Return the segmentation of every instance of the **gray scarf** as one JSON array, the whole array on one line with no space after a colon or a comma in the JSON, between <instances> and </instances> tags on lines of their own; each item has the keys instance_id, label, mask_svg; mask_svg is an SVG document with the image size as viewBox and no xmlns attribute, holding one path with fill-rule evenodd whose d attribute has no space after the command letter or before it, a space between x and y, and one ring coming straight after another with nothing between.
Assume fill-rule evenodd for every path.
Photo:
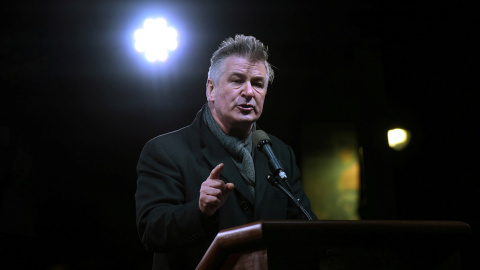
<instances>
[{"instance_id":1,"label":"gray scarf","mask_svg":"<svg viewBox=\"0 0 480 270\"><path fill-rule=\"evenodd\" d=\"M252 141L251 137L252 133L256 130L255 122L251 131L248 135L246 139L243 141L235 137L226 135L220 127L216 122L213 117L208 106L205 107L203 115L203 119L212 132L215 136L221 143L224 147L230 156L254 196L255 180L255 172L252 154Z\"/></svg>"}]
</instances>

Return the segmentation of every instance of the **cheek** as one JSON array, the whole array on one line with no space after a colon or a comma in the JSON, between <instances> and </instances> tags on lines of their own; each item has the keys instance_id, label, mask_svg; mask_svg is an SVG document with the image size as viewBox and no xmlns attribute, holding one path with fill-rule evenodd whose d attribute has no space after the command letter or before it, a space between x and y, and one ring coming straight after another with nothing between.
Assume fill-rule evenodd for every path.
<instances>
[{"instance_id":1,"label":"cheek","mask_svg":"<svg viewBox=\"0 0 480 270\"><path fill-rule=\"evenodd\" d=\"M224 100L226 100L230 99L233 95L232 96L231 91L226 90L222 90L217 93L217 98Z\"/></svg>"},{"instance_id":2,"label":"cheek","mask_svg":"<svg viewBox=\"0 0 480 270\"><path fill-rule=\"evenodd\" d=\"M256 99L256 103L259 109L259 111L262 111L265 98L265 95L263 94L259 94Z\"/></svg>"}]
</instances>

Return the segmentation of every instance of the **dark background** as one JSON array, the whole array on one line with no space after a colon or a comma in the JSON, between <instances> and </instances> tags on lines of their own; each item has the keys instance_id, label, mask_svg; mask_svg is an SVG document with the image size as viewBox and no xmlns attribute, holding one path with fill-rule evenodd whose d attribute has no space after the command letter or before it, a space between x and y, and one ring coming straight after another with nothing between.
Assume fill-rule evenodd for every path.
<instances>
[{"instance_id":1,"label":"dark background","mask_svg":"<svg viewBox=\"0 0 480 270\"><path fill-rule=\"evenodd\" d=\"M188 125L205 101L205 85L210 56L222 40L238 33L254 35L269 46L272 64L276 67L276 77L268 92L263 116L259 124L291 145L301 157L299 133L305 122L349 122L357 127L359 142L363 150L361 215L363 219L461 220L472 225L476 249L478 245L479 214L478 159L479 152L478 109L479 48L477 23L479 10L476 1L459 0L446 3L435 1L318 1L314 5L298 1L221 1L44 1L20 0L2 6L0 110L1 239L3 269L150 269L151 257L141 245L136 232L134 201L137 158L145 142L154 136ZM166 63L149 64L133 50L133 32L147 16L162 16L179 31L179 47ZM386 139L386 130L399 125L412 131L412 142L402 153L389 150Z\"/></svg>"}]
</instances>

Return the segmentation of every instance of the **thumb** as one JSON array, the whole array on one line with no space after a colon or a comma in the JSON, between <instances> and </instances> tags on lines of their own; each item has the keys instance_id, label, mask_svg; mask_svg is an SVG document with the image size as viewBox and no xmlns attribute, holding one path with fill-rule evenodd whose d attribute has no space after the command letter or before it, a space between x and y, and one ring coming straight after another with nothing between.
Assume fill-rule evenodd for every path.
<instances>
[{"instance_id":1,"label":"thumb","mask_svg":"<svg viewBox=\"0 0 480 270\"><path fill-rule=\"evenodd\" d=\"M234 184L232 183L226 183L225 185L224 194L225 196L232 192L234 189Z\"/></svg>"}]
</instances>

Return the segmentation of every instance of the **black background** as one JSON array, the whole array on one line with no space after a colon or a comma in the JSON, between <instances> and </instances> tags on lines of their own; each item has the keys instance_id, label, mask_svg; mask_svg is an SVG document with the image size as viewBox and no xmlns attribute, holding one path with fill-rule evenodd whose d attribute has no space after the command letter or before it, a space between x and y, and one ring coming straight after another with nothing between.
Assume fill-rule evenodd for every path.
<instances>
[{"instance_id":1,"label":"black background","mask_svg":"<svg viewBox=\"0 0 480 270\"><path fill-rule=\"evenodd\" d=\"M151 257L141 245L136 234L134 200L137 158L145 142L154 136L188 125L205 100L205 85L210 56L222 40L238 33L254 35L269 46L276 77L268 92L263 116L259 123L264 129L289 143L301 157L299 133L304 122L346 122L355 124L363 151L361 217L367 219L461 220L471 224L478 247L479 193L478 81L478 4L474 1L318 1L314 4L300 1L52 1L19 0L2 7L0 124L9 136L1 145L2 209L8 213L1 216L3 226L16 229L2 231L3 265L8 269L51 269L56 266L72 269L150 269ZM133 49L133 32L147 16L162 16L179 31L179 47L165 63L148 64ZM391 151L386 144L386 130L398 125L408 128L413 134L411 144L402 152ZM18 151L31 157L31 163L18 178ZM19 190L20 204L8 205L6 193ZM25 219L30 220L31 230L22 231Z\"/></svg>"}]
</instances>

